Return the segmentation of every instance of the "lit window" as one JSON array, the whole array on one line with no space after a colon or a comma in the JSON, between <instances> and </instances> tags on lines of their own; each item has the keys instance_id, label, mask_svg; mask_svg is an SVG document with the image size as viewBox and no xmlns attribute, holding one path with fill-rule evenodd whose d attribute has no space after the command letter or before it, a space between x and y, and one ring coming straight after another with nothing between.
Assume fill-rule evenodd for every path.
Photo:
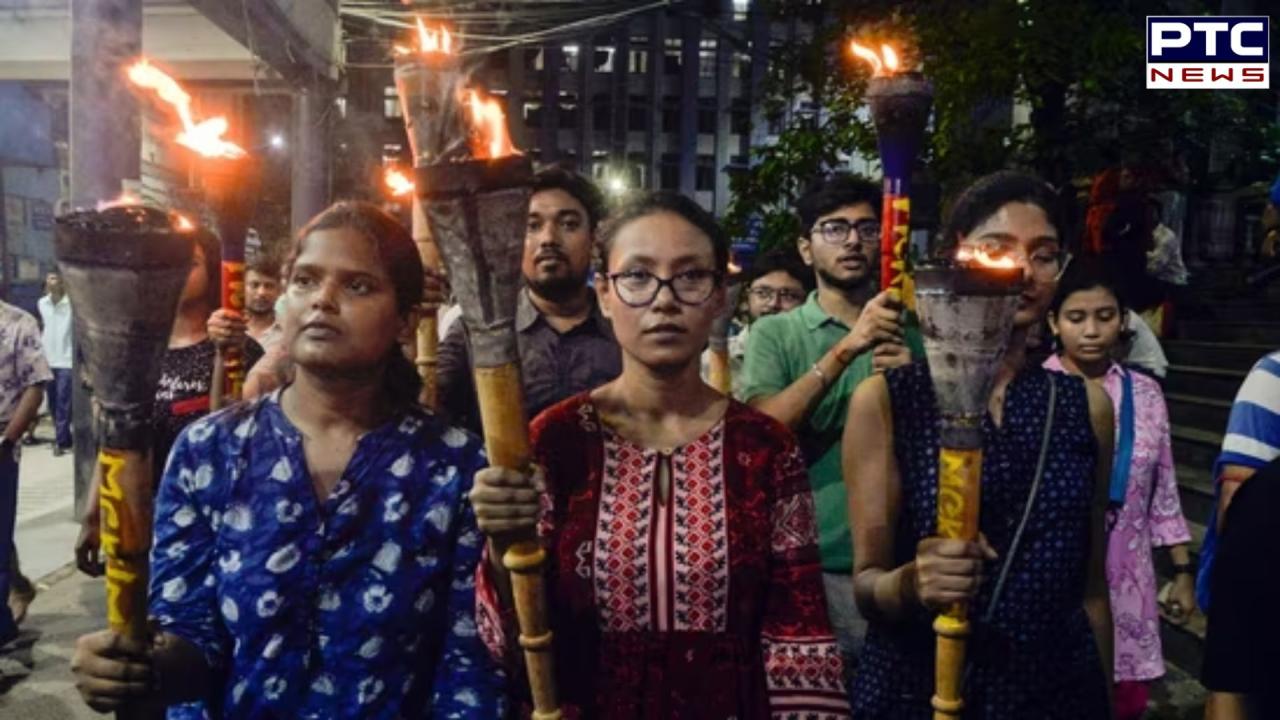
<instances>
[{"instance_id":1,"label":"lit window","mask_svg":"<svg viewBox=\"0 0 1280 720\"><path fill-rule=\"evenodd\" d=\"M384 87L384 117L390 119L402 117L402 113L398 95L394 85Z\"/></svg>"}]
</instances>

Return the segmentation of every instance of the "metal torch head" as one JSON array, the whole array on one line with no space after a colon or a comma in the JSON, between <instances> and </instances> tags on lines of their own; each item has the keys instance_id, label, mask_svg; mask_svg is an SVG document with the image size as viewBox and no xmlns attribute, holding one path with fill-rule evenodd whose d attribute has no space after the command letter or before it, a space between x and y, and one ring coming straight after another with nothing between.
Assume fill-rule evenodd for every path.
<instances>
[{"instance_id":1,"label":"metal torch head","mask_svg":"<svg viewBox=\"0 0 1280 720\"><path fill-rule=\"evenodd\" d=\"M59 267L75 312L73 316L85 377L93 388L99 439L104 446L124 450L143 450L147 444L149 422L163 355L166 350L179 299L191 269L195 231L178 231L170 214L140 205L71 213L57 219L55 247Z\"/></svg>"},{"instance_id":2,"label":"metal torch head","mask_svg":"<svg viewBox=\"0 0 1280 720\"><path fill-rule=\"evenodd\" d=\"M909 177L920 149L932 106L933 90L931 83L916 71L871 78L866 95L877 134L879 149L886 177Z\"/></svg>"},{"instance_id":3,"label":"metal torch head","mask_svg":"<svg viewBox=\"0 0 1280 720\"><path fill-rule=\"evenodd\" d=\"M444 259L451 286L470 337L473 367L497 367L516 361L515 315L522 284L521 269L533 166L527 156L515 155L498 159L438 164L418 168L416 185L433 235Z\"/></svg>"},{"instance_id":4,"label":"metal torch head","mask_svg":"<svg viewBox=\"0 0 1280 720\"><path fill-rule=\"evenodd\" d=\"M461 71L455 55L432 59L431 63L416 58L396 63L394 71L395 82L415 167L456 159L466 152L467 127L462 116L462 105L457 100Z\"/></svg>"},{"instance_id":5,"label":"metal torch head","mask_svg":"<svg viewBox=\"0 0 1280 720\"><path fill-rule=\"evenodd\" d=\"M980 448L982 444L982 423L996 374L1008 346L1023 284L1022 271L929 263L918 268L915 275L916 306L937 404L942 421L941 442L945 448Z\"/></svg>"}]
</instances>

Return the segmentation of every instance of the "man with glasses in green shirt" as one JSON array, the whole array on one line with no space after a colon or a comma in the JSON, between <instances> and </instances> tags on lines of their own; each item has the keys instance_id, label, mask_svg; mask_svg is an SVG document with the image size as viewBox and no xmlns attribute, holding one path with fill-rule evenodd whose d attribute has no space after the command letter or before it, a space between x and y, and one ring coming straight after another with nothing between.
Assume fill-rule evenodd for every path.
<instances>
[{"instance_id":1,"label":"man with glasses in green shirt","mask_svg":"<svg viewBox=\"0 0 1280 720\"><path fill-rule=\"evenodd\" d=\"M875 372L905 364L924 353L918 331L902 326L900 301L878 288L880 221L876 218L882 195L873 184L845 175L837 175L814 184L796 204L804 233L796 242L802 259L814 269L818 287L799 308L759 319L753 326L744 361L742 395L748 403L792 428L805 454L817 513L819 541L830 617L848 668L852 667L865 632L865 621L857 614L852 587L853 550L847 512L847 498L841 472L840 442L850 398L857 384Z\"/></svg>"},{"instance_id":2,"label":"man with glasses in green shirt","mask_svg":"<svg viewBox=\"0 0 1280 720\"><path fill-rule=\"evenodd\" d=\"M731 324L727 346L733 397L742 401L742 369L751 329L760 318L794 309L803 303L813 285L813 271L803 263L793 246L771 250L752 261L744 283L746 321L740 324L736 318ZM710 377L710 348L702 356L702 373L704 380ZM738 307L726 309L737 315Z\"/></svg>"}]
</instances>

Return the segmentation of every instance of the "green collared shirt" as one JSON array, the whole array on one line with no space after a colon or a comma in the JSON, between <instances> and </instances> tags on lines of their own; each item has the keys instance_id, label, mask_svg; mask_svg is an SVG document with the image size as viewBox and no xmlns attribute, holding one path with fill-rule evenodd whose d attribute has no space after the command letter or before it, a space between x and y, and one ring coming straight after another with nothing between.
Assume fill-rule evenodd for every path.
<instances>
[{"instance_id":1,"label":"green collared shirt","mask_svg":"<svg viewBox=\"0 0 1280 720\"><path fill-rule=\"evenodd\" d=\"M859 382L873 374L870 352L856 356L841 375L832 381L827 391L795 432L806 459L816 509L823 571L832 573L851 574L853 565L853 548L847 513L847 497L841 469L841 439L851 396ZM750 399L777 394L811 371L813 365L850 332L849 326L822 310L814 290L803 305L790 311L761 318L753 324L744 362L741 397ZM914 358L923 356L923 344L917 327L910 325L905 328L906 342Z\"/></svg>"}]
</instances>

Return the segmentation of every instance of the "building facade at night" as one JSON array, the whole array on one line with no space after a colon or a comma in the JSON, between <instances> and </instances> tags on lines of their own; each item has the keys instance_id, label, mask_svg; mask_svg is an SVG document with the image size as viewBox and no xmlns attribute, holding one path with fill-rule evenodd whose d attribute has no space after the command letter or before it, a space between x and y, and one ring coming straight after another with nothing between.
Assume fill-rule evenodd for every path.
<instances>
[{"instance_id":1,"label":"building facade at night","mask_svg":"<svg viewBox=\"0 0 1280 720\"><path fill-rule=\"evenodd\" d=\"M748 0L716 0L701 3L680 3L632 14L608 26L557 33L554 40L485 52L473 76L478 84L504 99L514 142L538 163L563 165L593 176L607 193L620 194L633 189L671 189L696 198L704 207L721 215L729 204L729 178L734 169L747 166L752 148L769 142L782 120L765 114L766 66L770 48L807 41L812 34L801 20L773 21ZM382 153L385 157L408 156L388 55L388 45L396 36L370 40L365 27L359 27L366 40L348 40L348 115L364 133L382 119Z\"/></svg>"}]
</instances>

